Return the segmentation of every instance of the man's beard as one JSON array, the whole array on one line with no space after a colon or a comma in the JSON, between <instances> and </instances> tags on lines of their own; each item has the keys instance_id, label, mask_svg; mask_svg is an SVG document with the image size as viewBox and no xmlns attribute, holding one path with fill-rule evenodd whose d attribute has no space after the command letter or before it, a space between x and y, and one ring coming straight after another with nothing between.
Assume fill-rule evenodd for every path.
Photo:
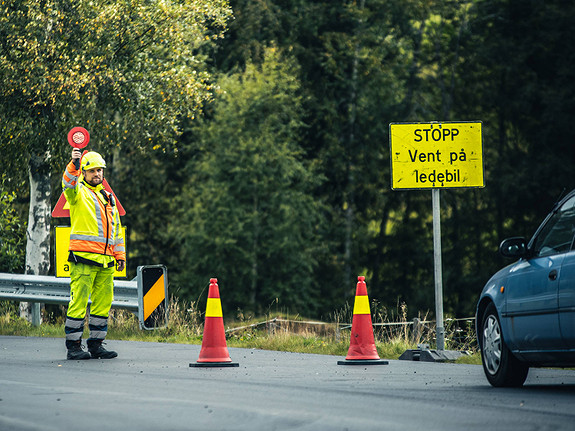
<instances>
[{"instance_id":1,"label":"man's beard","mask_svg":"<svg viewBox=\"0 0 575 431\"><path fill-rule=\"evenodd\" d=\"M93 180L91 180L85 179L86 182L93 187L95 187L99 185L103 182L103 179Z\"/></svg>"}]
</instances>

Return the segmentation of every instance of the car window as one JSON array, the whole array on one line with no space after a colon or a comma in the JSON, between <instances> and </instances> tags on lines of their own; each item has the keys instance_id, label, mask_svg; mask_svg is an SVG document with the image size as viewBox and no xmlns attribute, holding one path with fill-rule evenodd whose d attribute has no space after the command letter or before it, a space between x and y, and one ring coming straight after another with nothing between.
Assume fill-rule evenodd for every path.
<instances>
[{"instance_id":1,"label":"car window","mask_svg":"<svg viewBox=\"0 0 575 431\"><path fill-rule=\"evenodd\" d=\"M575 196L565 202L561 207L548 221L535 239L533 247L534 256L545 256L570 251L575 231Z\"/></svg>"}]
</instances>

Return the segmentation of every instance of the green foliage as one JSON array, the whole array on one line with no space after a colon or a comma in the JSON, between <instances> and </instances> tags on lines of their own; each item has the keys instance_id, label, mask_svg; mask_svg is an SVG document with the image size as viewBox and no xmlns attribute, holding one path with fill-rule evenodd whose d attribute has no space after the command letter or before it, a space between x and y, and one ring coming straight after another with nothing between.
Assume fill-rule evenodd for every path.
<instances>
[{"instance_id":1,"label":"green foliage","mask_svg":"<svg viewBox=\"0 0 575 431\"><path fill-rule=\"evenodd\" d=\"M245 71L224 77L219 81L223 91L213 107L211 118L198 124L193 131L196 138L192 145L199 156L186 167L191 177L185 184L179 202L179 223L173 226L173 237L180 240L183 254L178 267L187 269L176 281L187 291L199 295L211 277L218 276L221 288L226 292L221 298L228 308L244 307L260 311L277 298L298 312L306 313L314 309L315 298L313 273L322 250L317 231L322 224L322 205L311 195L321 180L310 163L305 161L299 143L299 135L303 126L301 96L294 61L274 48L269 48L261 67L248 63Z\"/></svg>"},{"instance_id":2,"label":"green foliage","mask_svg":"<svg viewBox=\"0 0 575 431\"><path fill-rule=\"evenodd\" d=\"M572 52L565 48L573 37L567 29L575 8L558 2L533 3L521 8L506 0L481 2L397 1L344 2L266 1L258 11L248 2L239 0L232 2L237 18L230 27L231 35L219 52L219 63L227 68L262 59L263 47L273 44L291 48L301 67L301 80L309 115L302 145L310 159L316 161L326 179L319 195L330 206L322 241L331 252L318 264L318 281L331 287L322 291L324 300L334 305L353 294L353 274L367 274L369 294L389 304L406 300L417 310L433 309L433 274L430 196L425 192L390 192L387 124L393 121L482 120L484 124L484 154L487 189L442 192L442 216L445 308L459 315L472 315L478 292L489 275L504 262L494 253L501 238L511 235L530 235L562 188L572 183L569 171L574 161L570 122L563 117L570 111L568 99L573 87L568 71L574 63Z\"/></svg>"},{"instance_id":3,"label":"green foliage","mask_svg":"<svg viewBox=\"0 0 575 431\"><path fill-rule=\"evenodd\" d=\"M8 192L5 188L5 174L2 174L0 186L0 272L15 273L23 273L25 254L25 228L18 216L13 204L16 198L16 192Z\"/></svg>"},{"instance_id":4,"label":"green foliage","mask_svg":"<svg viewBox=\"0 0 575 431\"><path fill-rule=\"evenodd\" d=\"M230 11L225 0L217 0L168 2L127 0L70 1L56 0L42 1L17 0L2 3L0 18L0 116L2 127L0 151L13 155L36 155L54 157L59 171L68 158L69 148L64 144L67 131L77 124L85 126L91 134L92 144L101 151L127 144L150 148L156 145L165 145L173 139L180 117L193 117L200 111L205 101L210 99L213 87L199 51L205 46L222 37ZM14 173L26 161L26 157L14 157L9 161Z\"/></svg>"}]
</instances>

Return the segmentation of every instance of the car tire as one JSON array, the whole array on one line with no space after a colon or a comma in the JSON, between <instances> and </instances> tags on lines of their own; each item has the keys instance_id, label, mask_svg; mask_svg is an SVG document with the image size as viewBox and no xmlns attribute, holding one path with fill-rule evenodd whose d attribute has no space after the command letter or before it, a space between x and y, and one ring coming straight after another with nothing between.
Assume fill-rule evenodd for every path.
<instances>
[{"instance_id":1,"label":"car tire","mask_svg":"<svg viewBox=\"0 0 575 431\"><path fill-rule=\"evenodd\" d=\"M529 369L528 365L518 360L509 349L504 341L499 318L495 307L492 302L486 309L482 319L480 337L481 353L483 368L486 376L491 385L495 387L517 387L522 386L526 379Z\"/></svg>"}]
</instances>

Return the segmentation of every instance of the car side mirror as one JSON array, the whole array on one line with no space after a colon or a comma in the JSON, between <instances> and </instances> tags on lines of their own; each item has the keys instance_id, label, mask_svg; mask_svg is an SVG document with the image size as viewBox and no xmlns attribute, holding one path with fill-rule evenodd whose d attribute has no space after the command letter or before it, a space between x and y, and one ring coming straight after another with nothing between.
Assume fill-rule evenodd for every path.
<instances>
[{"instance_id":1,"label":"car side mirror","mask_svg":"<svg viewBox=\"0 0 575 431\"><path fill-rule=\"evenodd\" d=\"M505 257L516 258L521 258L528 255L527 241L522 237L515 237L503 240L499 247L499 251L501 255Z\"/></svg>"}]
</instances>

